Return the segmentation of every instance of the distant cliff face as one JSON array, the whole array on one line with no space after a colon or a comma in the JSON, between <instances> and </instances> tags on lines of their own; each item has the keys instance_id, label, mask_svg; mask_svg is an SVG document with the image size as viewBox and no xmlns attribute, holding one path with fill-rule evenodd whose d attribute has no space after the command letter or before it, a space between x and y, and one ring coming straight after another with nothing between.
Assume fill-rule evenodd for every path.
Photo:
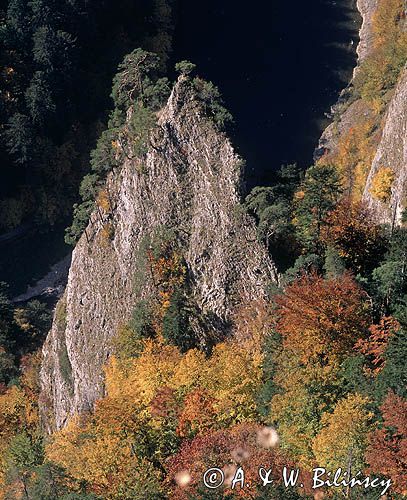
<instances>
[{"instance_id":1,"label":"distant cliff face","mask_svg":"<svg viewBox=\"0 0 407 500\"><path fill-rule=\"evenodd\" d=\"M362 19L362 23L359 34L360 40L358 44L357 50L358 58L358 65L367 57L369 53L372 48L372 21L373 15L377 6L378 0L357 0L357 8L361 15ZM357 71L357 66L354 70Z\"/></svg>"},{"instance_id":2,"label":"distant cliff face","mask_svg":"<svg viewBox=\"0 0 407 500\"><path fill-rule=\"evenodd\" d=\"M342 147L342 155L350 157L354 148L357 156L344 167L351 169L353 160L357 163L365 165L355 176L359 183L362 179L362 186L358 186L357 198L361 198L371 209L380 223L397 224L407 203L407 68L404 68L394 89L387 92L388 100L384 109L377 115L371 105L362 98L348 100L342 97L334 108L334 121L323 133L317 150L318 156L323 153L328 160L335 164L338 157L338 152ZM358 64L353 72L357 79L360 66L371 54L374 48L374 17L379 5L379 0L357 0L357 6L362 18L362 24L360 30L360 41L357 48ZM384 169L388 174L392 184L386 187L391 191L388 195L381 197L373 194L375 179ZM364 136L360 132L352 144L351 133L369 123L370 129ZM359 145L363 140L368 146L364 147ZM404 20L404 33L407 27Z\"/></svg>"},{"instance_id":3,"label":"distant cliff face","mask_svg":"<svg viewBox=\"0 0 407 500\"><path fill-rule=\"evenodd\" d=\"M386 113L383 131L368 177L363 197L366 202L374 212L380 221L395 224L399 223L404 208L406 208L407 190L407 69L405 69L396 88ZM393 172L394 178L391 189L391 195L389 200L381 201L372 196L372 185L377 174L382 168L388 168Z\"/></svg>"},{"instance_id":4,"label":"distant cliff face","mask_svg":"<svg viewBox=\"0 0 407 500\"><path fill-rule=\"evenodd\" d=\"M70 415L91 409L95 400L103 395L103 366L111 351L111 340L120 325L128 321L135 301L150 294L155 284L147 274L140 286L135 287L135 277L138 272L140 248L144 239L158 228L175 226L181 236L183 252L194 301L203 317L212 318L207 328L220 330L218 335L228 335L227 326L239 305L263 297L268 281L277 279L276 271L265 250L257 241L254 223L242 210L239 201L242 163L225 135L217 130L203 112L187 79L182 76L175 86L166 106L159 114L158 123L151 135L147 153L141 158L128 158L121 167L108 176L107 191L110 208L107 212L101 207L92 214L91 221L74 250L66 291L56 310L53 325L44 346L41 376L42 392L41 401L43 417L48 430L63 427ZM201 325L196 333L204 344L205 328Z\"/></svg>"}]
</instances>

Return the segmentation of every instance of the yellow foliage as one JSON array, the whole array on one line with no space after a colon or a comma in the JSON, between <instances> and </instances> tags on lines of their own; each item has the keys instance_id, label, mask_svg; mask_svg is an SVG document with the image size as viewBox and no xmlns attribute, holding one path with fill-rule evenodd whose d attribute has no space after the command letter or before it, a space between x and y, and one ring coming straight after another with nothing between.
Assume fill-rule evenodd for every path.
<instances>
[{"instance_id":1,"label":"yellow foliage","mask_svg":"<svg viewBox=\"0 0 407 500\"><path fill-rule=\"evenodd\" d=\"M321 159L320 163L337 165L338 169L342 176L347 193L356 201L360 200L364 189L368 173L371 166L382 124L383 113L391 96L400 74L407 61L407 31L405 27L405 0L379 0L372 19L373 49L361 64L354 78L353 85L356 97L360 99L359 107L354 109L354 113L357 117L357 122L353 124L351 129L345 126L345 132L340 133L338 146L334 151Z\"/></svg>"},{"instance_id":2,"label":"yellow foliage","mask_svg":"<svg viewBox=\"0 0 407 500\"><path fill-rule=\"evenodd\" d=\"M5 451L12 437L23 430L30 430L35 429L38 424L38 413L36 404L27 395L23 389L13 386L4 393L0 395L0 491L4 483L5 465Z\"/></svg>"},{"instance_id":3,"label":"yellow foliage","mask_svg":"<svg viewBox=\"0 0 407 500\"><path fill-rule=\"evenodd\" d=\"M110 212L111 210L111 205L109 195L106 189L102 189L99 193L96 200L97 205L106 212Z\"/></svg>"},{"instance_id":4,"label":"yellow foliage","mask_svg":"<svg viewBox=\"0 0 407 500\"><path fill-rule=\"evenodd\" d=\"M345 192L349 195L357 202L361 199L368 174L374 157L376 145L376 135L372 133L375 125L375 119L373 115L368 118L362 116L357 123L345 133L340 136L338 144L335 150L330 154L321 158L319 164L332 164L336 166L340 175Z\"/></svg>"},{"instance_id":5,"label":"yellow foliage","mask_svg":"<svg viewBox=\"0 0 407 500\"><path fill-rule=\"evenodd\" d=\"M125 364L113 357L105 369L107 397L97 402L94 413L81 422L78 418L73 418L65 429L55 434L46 451L48 458L66 469L75 479L89 481L93 490L107 498L116 498L118 485L126 481L141 459L133 447L145 438L166 441L159 446L165 446L168 433L168 413L165 408L165 401L169 401L169 408L179 405L188 398L188 405L183 411L184 427L191 421L191 429L217 428L257 418L256 395L262 380L262 355L246 343L229 342L217 345L209 357L195 349L183 354L174 346L166 345L156 340L144 340L144 349L138 358L127 360ZM210 415L198 414L195 422L194 401L200 401L204 409L206 399L212 408ZM155 457L161 461L165 455L158 449ZM177 412L171 412L172 418L176 418ZM171 427L175 433L176 423Z\"/></svg>"},{"instance_id":6,"label":"yellow foliage","mask_svg":"<svg viewBox=\"0 0 407 500\"><path fill-rule=\"evenodd\" d=\"M125 437L113 429L109 432L107 426L96 425L90 420L83 424L77 416L71 420L66 427L55 435L52 443L46 447L46 451L48 458L68 470L71 476L81 481L88 481L95 493L104 493L115 488L126 476L128 468L135 464L136 460L131 451L131 444Z\"/></svg>"},{"instance_id":7,"label":"yellow foliage","mask_svg":"<svg viewBox=\"0 0 407 500\"><path fill-rule=\"evenodd\" d=\"M374 13L372 19L372 30L374 37L374 44L376 48L387 43L400 43L400 32L404 30L402 25L405 9L405 0L380 0Z\"/></svg>"},{"instance_id":8,"label":"yellow foliage","mask_svg":"<svg viewBox=\"0 0 407 500\"><path fill-rule=\"evenodd\" d=\"M392 192L392 187L395 177L395 175L392 169L388 167L381 167L377 172L374 177L372 181L372 185L370 189L370 192L374 198L384 203L388 202L390 200Z\"/></svg>"},{"instance_id":9,"label":"yellow foliage","mask_svg":"<svg viewBox=\"0 0 407 500\"><path fill-rule=\"evenodd\" d=\"M314 440L312 445L316 461L321 467L325 467L332 471L340 467L344 470L346 470L351 459L352 470L357 471L362 470L364 465L363 459L366 445L366 441L368 433L371 429L371 421L373 417L373 413L369 412L367 408L369 401L368 399L358 394L350 394L339 402L332 413L325 413L321 418L322 429Z\"/></svg>"},{"instance_id":10,"label":"yellow foliage","mask_svg":"<svg viewBox=\"0 0 407 500\"><path fill-rule=\"evenodd\" d=\"M112 223L110 222L106 222L108 223L104 223L100 232L100 238L102 247L103 246L107 246L109 242L113 239L114 235L114 227Z\"/></svg>"}]
</instances>

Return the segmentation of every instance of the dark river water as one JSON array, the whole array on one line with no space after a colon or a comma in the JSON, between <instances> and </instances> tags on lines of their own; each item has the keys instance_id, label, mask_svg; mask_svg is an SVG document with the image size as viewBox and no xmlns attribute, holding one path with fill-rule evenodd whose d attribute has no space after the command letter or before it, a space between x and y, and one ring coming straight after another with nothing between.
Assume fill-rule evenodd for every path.
<instances>
[{"instance_id":1,"label":"dark river water","mask_svg":"<svg viewBox=\"0 0 407 500\"><path fill-rule=\"evenodd\" d=\"M355 61L355 48L357 43L360 20L352 0L255 0L242 2L238 0L207 0L203 2L180 0L175 40L174 61L188 59L197 65L200 76L215 83L221 90L227 107L234 117L235 123L230 132L235 146L247 162L246 177L248 187L270 182L274 171L282 164L297 162L302 167L309 166L322 129L329 123L325 116L338 97L339 92L350 80Z\"/></svg>"},{"instance_id":2,"label":"dark river water","mask_svg":"<svg viewBox=\"0 0 407 500\"><path fill-rule=\"evenodd\" d=\"M273 174L282 164L296 162L303 167L309 166L322 129L328 124L325 114L335 102L341 89L348 83L355 63L355 48L360 20L351 0L255 0L242 2L238 0L178 0L179 6L176 22L173 62L187 59L197 64L199 75L214 82L222 91L226 105L233 115L235 122L230 131L235 147L247 162L246 173L247 188L272 182ZM70 249L63 244L63 228L59 227L47 234L28 233L9 243L0 241L0 277L10 283L12 294L23 293L28 283L33 284L49 271L49 267L67 254Z\"/></svg>"}]
</instances>

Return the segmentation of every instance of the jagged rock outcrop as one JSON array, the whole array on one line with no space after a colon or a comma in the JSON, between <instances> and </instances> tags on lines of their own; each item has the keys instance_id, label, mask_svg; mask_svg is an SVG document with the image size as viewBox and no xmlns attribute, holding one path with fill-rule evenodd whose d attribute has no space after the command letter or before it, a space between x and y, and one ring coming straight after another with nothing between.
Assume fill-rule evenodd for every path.
<instances>
[{"instance_id":1,"label":"jagged rock outcrop","mask_svg":"<svg viewBox=\"0 0 407 500\"><path fill-rule=\"evenodd\" d=\"M127 158L122 165L109 175L107 185L111 208L108 214L101 210L93 212L89 225L74 250L66 291L56 310L53 325L44 346L41 379L42 390L41 403L44 421L48 430L63 427L70 415L91 409L95 400L103 395L103 367L111 351L111 340L120 325L128 321L136 299L150 295L154 285L148 275L137 291L134 280L138 271L140 246L144 238L160 227L177 227L182 237L183 254L187 267L194 302L204 317L213 318L207 328L226 329L219 334L227 334L227 326L238 306L263 297L269 281L277 279L276 270L265 249L257 240L254 222L242 211L239 201L242 161L235 153L227 137L217 129L206 116L187 78L181 77L175 86L166 106L159 113L157 126L151 134L147 154L142 158ZM106 238L106 225L111 233L111 238Z\"/></svg>"}]
</instances>

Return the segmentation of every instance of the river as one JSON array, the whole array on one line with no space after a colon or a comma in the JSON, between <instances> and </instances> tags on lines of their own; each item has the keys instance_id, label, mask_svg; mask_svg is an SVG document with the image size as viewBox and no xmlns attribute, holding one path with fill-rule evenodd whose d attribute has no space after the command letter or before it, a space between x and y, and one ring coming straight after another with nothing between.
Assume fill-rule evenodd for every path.
<instances>
[{"instance_id":1,"label":"river","mask_svg":"<svg viewBox=\"0 0 407 500\"><path fill-rule=\"evenodd\" d=\"M329 122L325 115L337 99L339 92L349 81L356 62L355 51L360 20L352 0L278 0L242 2L238 0L208 0L204 2L178 0L174 43L173 62L187 59L197 64L199 74L220 87L227 107L236 119L230 131L235 147L247 162L246 173L247 187L273 182L273 174L281 164L297 162L303 168L311 164L314 150L322 130ZM4 243L0 249L0 277L11 284L11 292L15 295L23 293L29 284L35 287L39 279L50 277L50 266L66 256L70 249L63 244L63 227L59 226L48 234L27 234L15 241Z\"/></svg>"},{"instance_id":2,"label":"river","mask_svg":"<svg viewBox=\"0 0 407 500\"><path fill-rule=\"evenodd\" d=\"M180 1L175 36L174 61L188 59L197 65L199 75L211 81L221 89L227 107L234 117L235 123L230 131L235 146L247 162L246 179L248 187L272 182L273 172L282 164L295 162L305 168L311 164L314 150L323 129L329 122L326 115L351 77L356 61L355 49L357 44L360 19L352 0L270 0L266 1L210 0L203 2Z\"/></svg>"}]
</instances>

